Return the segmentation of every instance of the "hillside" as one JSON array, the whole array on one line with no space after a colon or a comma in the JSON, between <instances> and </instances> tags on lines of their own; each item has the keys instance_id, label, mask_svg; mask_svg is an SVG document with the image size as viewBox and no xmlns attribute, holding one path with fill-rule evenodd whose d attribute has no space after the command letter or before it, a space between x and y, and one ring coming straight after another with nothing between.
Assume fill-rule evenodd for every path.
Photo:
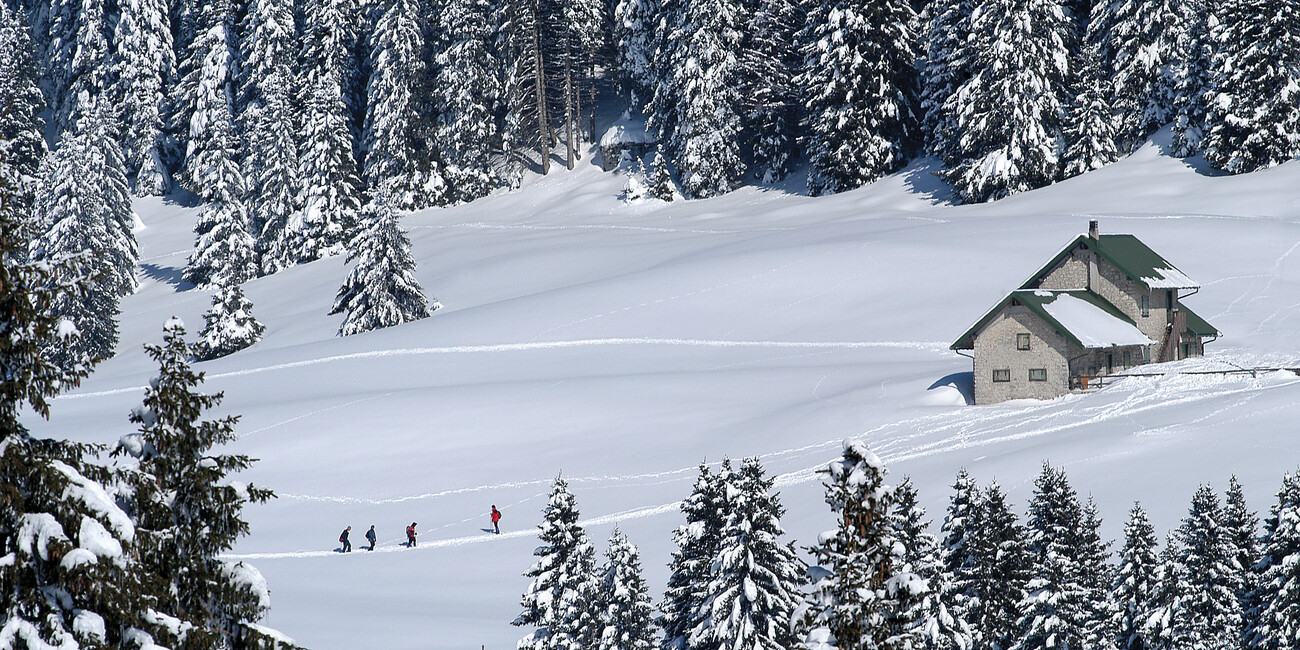
<instances>
[{"instance_id":1,"label":"hillside","mask_svg":"<svg viewBox=\"0 0 1300 650\"><path fill-rule=\"evenodd\" d=\"M588 156L575 171L531 179L521 190L405 217L424 288L444 306L427 320L343 339L327 311L346 270L342 258L327 259L252 281L245 288L268 332L256 347L201 365L209 390L226 392L223 410L242 415L237 451L262 459L241 478L277 490L279 500L247 510L254 531L235 551L265 573L275 601L267 623L312 648L509 648L526 631L512 627L549 481L560 471L571 482L591 536L600 548L616 524L639 546L653 592L662 593L678 501L688 493L700 461L757 455L779 479L790 536L804 546L832 522L813 471L838 454L842 439L862 438L890 465L894 481L911 474L937 527L955 471L964 465L981 484L997 478L1022 510L1042 460L1065 467L1076 489L1099 499L1108 537L1117 538L1131 501L1142 499L1160 533L1176 524L1198 482L1222 489L1235 472L1255 509L1266 510L1283 474L1300 463L1293 427L1300 415L1300 377L1287 373L1252 376L1179 375L1127 380L1096 394L968 408L947 378L970 370L970 362L946 349L953 339L1096 217L1105 233L1134 233L1204 286L1188 303L1225 333L1197 367L1300 365L1300 162L1236 177L1218 177L1164 153L1166 133L1122 162L1050 187L983 205L953 207L925 161L861 190L815 199L784 190L747 188L713 200L625 205L618 198L624 178L601 172ZM195 334L211 297L180 282L198 209L169 200L139 201L142 289L122 302L121 351L75 392L56 401L50 423L28 422L36 434L110 443L132 430L126 418L154 371L140 344L159 341L165 318L179 315ZM352 524L356 536L372 523L381 532L377 553L333 554L339 529ZM504 512L500 537L485 534L492 503ZM403 527L419 521L420 547L403 549Z\"/></svg>"}]
</instances>

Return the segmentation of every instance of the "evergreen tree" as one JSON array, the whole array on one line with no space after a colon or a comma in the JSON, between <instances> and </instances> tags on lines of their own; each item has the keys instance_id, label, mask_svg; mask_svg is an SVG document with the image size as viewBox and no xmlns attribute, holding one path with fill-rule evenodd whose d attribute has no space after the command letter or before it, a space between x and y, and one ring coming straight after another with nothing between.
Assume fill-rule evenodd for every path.
<instances>
[{"instance_id":1,"label":"evergreen tree","mask_svg":"<svg viewBox=\"0 0 1300 650\"><path fill-rule=\"evenodd\" d=\"M594 608L594 550L588 541L584 529L577 523L579 515L575 499L562 477L557 476L547 506L543 511L544 521L539 527L542 545L533 552L538 559L525 575L533 579L522 599L523 612L512 623L517 626L529 626L537 628L518 642L518 650L574 650L588 646L593 630L582 628L581 619Z\"/></svg>"},{"instance_id":2,"label":"evergreen tree","mask_svg":"<svg viewBox=\"0 0 1300 650\"><path fill-rule=\"evenodd\" d=\"M1148 135L1172 119L1174 104L1174 95L1172 71L1182 56L1178 46L1181 0L1103 0L1095 4L1088 39L1099 50L1101 79L1110 87L1104 96L1109 96L1115 118L1117 149L1120 153L1133 151Z\"/></svg>"},{"instance_id":3,"label":"evergreen tree","mask_svg":"<svg viewBox=\"0 0 1300 650\"><path fill-rule=\"evenodd\" d=\"M1253 601L1259 577L1256 567L1261 558L1259 547L1258 515L1247 507L1242 488L1235 475L1230 477L1228 488L1225 495L1225 506L1223 512L1223 522L1233 566L1235 589L1239 611L1242 617L1242 632L1248 635L1250 626L1248 619L1251 612L1258 609L1259 604Z\"/></svg>"},{"instance_id":4,"label":"evergreen tree","mask_svg":"<svg viewBox=\"0 0 1300 650\"><path fill-rule=\"evenodd\" d=\"M170 28L167 3L162 0L119 0L119 16L114 32L112 73L116 80L113 93L118 109L118 119L123 129L123 146L128 177L134 179L134 193L140 196L160 196L169 191L171 183L170 173L163 161L164 135L163 112L167 89L176 69L172 33Z\"/></svg>"},{"instance_id":5,"label":"evergreen tree","mask_svg":"<svg viewBox=\"0 0 1300 650\"><path fill-rule=\"evenodd\" d=\"M923 21L927 33L924 72L922 77L921 110L924 115L924 132L928 135L928 151L944 160L956 160L961 152L959 127L955 110L960 104L954 98L957 92L970 78L975 66L972 51L965 46L972 34L971 18L973 11L973 0L935 0L927 7Z\"/></svg>"},{"instance_id":6,"label":"evergreen tree","mask_svg":"<svg viewBox=\"0 0 1300 650\"><path fill-rule=\"evenodd\" d=\"M0 3L0 60L6 63L0 67L0 96L6 99L4 107L0 107L0 157L15 173L15 199L25 206L30 204L32 187L35 183L41 161L46 153L46 144L43 133L44 123L40 116L45 106L44 98L36 83L39 77L38 65L24 12L11 10L6 3Z\"/></svg>"},{"instance_id":7,"label":"evergreen tree","mask_svg":"<svg viewBox=\"0 0 1300 650\"><path fill-rule=\"evenodd\" d=\"M1083 648L1102 650L1118 650L1115 640L1117 634L1115 624L1118 608L1111 590L1114 583L1114 571L1109 563L1110 553L1108 549L1110 543L1102 538L1100 528L1102 523L1095 501L1090 497L1084 507L1082 524L1078 534L1079 558L1079 581L1084 590L1083 611Z\"/></svg>"},{"instance_id":8,"label":"evergreen tree","mask_svg":"<svg viewBox=\"0 0 1300 650\"><path fill-rule=\"evenodd\" d=\"M364 69L368 58L364 31L369 21L368 10L373 9L373 4L359 0L322 0L306 4L301 10L303 52L300 57L303 86L307 93L315 92L315 84L327 77L338 87L338 94L343 106L335 117L345 122L351 141L358 137L364 114L367 76ZM351 143L349 153L356 146Z\"/></svg>"},{"instance_id":9,"label":"evergreen tree","mask_svg":"<svg viewBox=\"0 0 1300 650\"><path fill-rule=\"evenodd\" d=\"M656 148L651 164L647 180L649 193L652 197L669 203L674 200L676 193L674 184L668 168L668 164L659 148Z\"/></svg>"},{"instance_id":10,"label":"evergreen tree","mask_svg":"<svg viewBox=\"0 0 1300 650\"><path fill-rule=\"evenodd\" d=\"M1192 156L1203 152L1203 141L1208 108L1210 84L1211 54L1214 48L1209 36L1209 22L1211 6L1203 0L1184 0L1179 4L1176 19L1176 50L1180 53L1176 61L1168 70L1169 80L1164 83L1173 90L1173 107L1171 112L1173 136L1173 153L1178 156Z\"/></svg>"},{"instance_id":11,"label":"evergreen tree","mask_svg":"<svg viewBox=\"0 0 1300 650\"><path fill-rule=\"evenodd\" d=\"M305 263L343 252L354 230L360 206L360 181L357 174L346 102L343 97L339 70L316 70L309 75L303 125L300 175L303 191L299 202L304 208L287 223L282 236L290 259L297 263Z\"/></svg>"},{"instance_id":12,"label":"evergreen tree","mask_svg":"<svg viewBox=\"0 0 1300 650\"><path fill-rule=\"evenodd\" d=\"M778 522L785 511L772 491L773 480L767 477L756 458L744 460L723 495L724 515L715 557L703 592L704 600L697 611L698 623L689 633L689 647L707 650L760 647L775 650L793 650L798 642L791 618L801 600L802 567L791 544L782 544L779 538L785 533Z\"/></svg>"},{"instance_id":13,"label":"evergreen tree","mask_svg":"<svg viewBox=\"0 0 1300 650\"><path fill-rule=\"evenodd\" d=\"M1119 556L1120 562L1112 589L1117 618L1114 628L1117 634L1115 644L1119 650L1151 650L1157 646L1147 635L1146 624L1152 617L1153 598L1156 593L1158 564L1156 549L1157 541L1153 528L1145 512L1140 505L1135 503L1125 526L1125 540Z\"/></svg>"},{"instance_id":14,"label":"evergreen tree","mask_svg":"<svg viewBox=\"0 0 1300 650\"><path fill-rule=\"evenodd\" d=\"M1252 650L1282 650L1293 647L1300 638L1300 475L1287 474L1278 493L1278 502L1271 507L1269 516L1264 523L1258 584L1251 600L1257 606L1250 617L1251 625L1246 638L1246 646Z\"/></svg>"},{"instance_id":15,"label":"evergreen tree","mask_svg":"<svg viewBox=\"0 0 1300 650\"><path fill-rule=\"evenodd\" d=\"M45 20L48 27L49 40L45 59L54 125L57 133L75 129L80 121L89 115L109 85L108 69L112 15L107 0L51 0Z\"/></svg>"},{"instance_id":16,"label":"evergreen tree","mask_svg":"<svg viewBox=\"0 0 1300 650\"><path fill-rule=\"evenodd\" d=\"M176 119L180 120L185 147L184 181L188 189L207 201L215 201L230 172L224 168L237 166L239 159L238 135L234 121L236 115L234 85L238 62L233 31L234 9L230 0L213 0L204 5L198 19L199 31L181 67L183 76L176 90L177 100Z\"/></svg>"},{"instance_id":17,"label":"evergreen tree","mask_svg":"<svg viewBox=\"0 0 1300 650\"><path fill-rule=\"evenodd\" d=\"M1183 648L1182 641L1178 639L1177 623L1182 617L1183 598L1186 591L1185 586L1186 571L1178 560L1181 550L1177 537L1172 533L1167 536L1165 547L1160 556L1153 582L1153 590L1147 610L1151 613L1142 626L1142 633L1148 647L1158 650L1174 650Z\"/></svg>"},{"instance_id":18,"label":"evergreen tree","mask_svg":"<svg viewBox=\"0 0 1300 650\"><path fill-rule=\"evenodd\" d=\"M1028 551L1033 557L1033 576L1027 584L1020 606L1020 616L1017 622L1018 636L1012 650L1033 650L1057 647L1071 650L1084 648L1086 587L1082 582L1081 549L1078 538L1083 522L1082 510L1075 492L1068 482L1063 470L1053 468L1045 463L1035 485L1026 525Z\"/></svg>"},{"instance_id":19,"label":"evergreen tree","mask_svg":"<svg viewBox=\"0 0 1300 650\"><path fill-rule=\"evenodd\" d=\"M990 57L987 63L973 70L970 78L949 99L945 112L953 115L953 132L959 136L957 155L946 159L942 176L954 186L964 202L984 202L1051 184L1060 172L1061 121L1066 102L1063 96L1071 56L1073 24L1067 20L1058 0L994 0L983 5L971 20L972 37L964 43L965 52L958 60L971 60L980 52Z\"/></svg>"},{"instance_id":20,"label":"evergreen tree","mask_svg":"<svg viewBox=\"0 0 1300 650\"><path fill-rule=\"evenodd\" d=\"M655 84L653 69L656 19L660 9L659 0L617 0L614 11L613 37L615 41L615 67L620 88L628 98L631 109L641 110L649 100Z\"/></svg>"},{"instance_id":21,"label":"evergreen tree","mask_svg":"<svg viewBox=\"0 0 1300 650\"><path fill-rule=\"evenodd\" d=\"M809 189L814 194L850 190L900 169L920 139L914 63L919 56L915 33L918 20L908 0L865 2L858 0L838 0L814 10L804 37L805 60L801 82L809 107L807 129L810 164Z\"/></svg>"},{"instance_id":22,"label":"evergreen tree","mask_svg":"<svg viewBox=\"0 0 1300 650\"><path fill-rule=\"evenodd\" d=\"M420 22L420 8L415 0L385 0L380 6L381 15L370 38L370 77L367 86L366 116L363 134L364 178L371 191L385 194L398 210L417 207L418 174L412 158L411 128L416 119L413 92L418 79L425 72L420 56L424 47Z\"/></svg>"},{"instance_id":23,"label":"evergreen tree","mask_svg":"<svg viewBox=\"0 0 1300 650\"><path fill-rule=\"evenodd\" d=\"M550 53L544 41L547 23L542 0L510 0L506 3L505 22L501 31L507 68L504 77L504 102L507 110L503 135L505 150L521 158L525 148L536 147L542 175L550 173L551 151L555 144L555 136L551 121L550 92L547 74Z\"/></svg>"},{"instance_id":24,"label":"evergreen tree","mask_svg":"<svg viewBox=\"0 0 1300 650\"><path fill-rule=\"evenodd\" d=\"M643 577L637 548L616 528L610 538L604 567L601 573L599 622L601 626L597 650L653 650L655 643L653 632L653 610L647 586Z\"/></svg>"},{"instance_id":25,"label":"evergreen tree","mask_svg":"<svg viewBox=\"0 0 1300 650\"><path fill-rule=\"evenodd\" d=\"M958 647L969 648L975 630L969 626L967 616L974 604L975 590L973 544L973 527L980 499L978 487L965 468L961 468L956 476L945 518L940 530L940 567L945 579L938 593L941 603L954 619L956 627L966 632L968 643Z\"/></svg>"},{"instance_id":26,"label":"evergreen tree","mask_svg":"<svg viewBox=\"0 0 1300 650\"><path fill-rule=\"evenodd\" d=\"M454 202L468 202L487 195L498 182L489 155L500 135L495 115L496 108L502 100L502 90L496 55L492 46L491 22L493 5L489 0L448 0L439 22L447 44L436 54L437 72L434 83L434 95L440 98L438 113L437 140Z\"/></svg>"},{"instance_id":27,"label":"evergreen tree","mask_svg":"<svg viewBox=\"0 0 1300 650\"><path fill-rule=\"evenodd\" d=\"M184 279L201 288L243 283L257 274L256 241L248 232L250 218L246 205L246 181L237 162L237 146L233 123L228 114L218 110L219 118L207 125L210 147L202 156L191 158L191 178L195 188L207 202L195 225L196 245L184 271ZM203 113L195 113L196 119Z\"/></svg>"},{"instance_id":28,"label":"evergreen tree","mask_svg":"<svg viewBox=\"0 0 1300 650\"><path fill-rule=\"evenodd\" d=\"M1235 550L1232 546L1219 499L1209 486L1202 485L1194 495L1189 512L1177 532L1180 545L1178 560L1184 583L1176 618L1172 622L1174 646L1191 650L1225 650L1238 647L1242 631L1242 618L1237 591L1238 586Z\"/></svg>"},{"instance_id":29,"label":"evergreen tree","mask_svg":"<svg viewBox=\"0 0 1300 650\"><path fill-rule=\"evenodd\" d=\"M1063 176L1067 178L1100 168L1118 159L1119 155L1116 145L1116 120L1110 105L1110 97L1103 85L1095 48L1087 46L1076 60L1080 65L1074 76L1075 91L1063 133L1066 144L1063 160Z\"/></svg>"},{"instance_id":30,"label":"evergreen tree","mask_svg":"<svg viewBox=\"0 0 1300 650\"><path fill-rule=\"evenodd\" d=\"M194 348L195 358L200 361L210 360L228 355L248 347L259 341L266 327L251 315L252 303L244 295L239 284L232 285L220 287L213 297L211 308L204 314L205 325Z\"/></svg>"},{"instance_id":31,"label":"evergreen tree","mask_svg":"<svg viewBox=\"0 0 1300 650\"><path fill-rule=\"evenodd\" d=\"M347 313L339 331L341 337L425 318L440 306L435 299L431 306L414 274L415 264L409 239L399 226L396 216L386 199L380 197L368 203L362 215L363 228L348 257L355 265L339 290L330 314Z\"/></svg>"},{"instance_id":32,"label":"evergreen tree","mask_svg":"<svg viewBox=\"0 0 1300 650\"><path fill-rule=\"evenodd\" d=\"M236 441L237 415L202 421L203 413L219 405L223 394L208 395L196 392L204 377L190 368L191 348L184 340L185 329L178 318L165 322L163 345L145 345L146 352L159 366L159 374L146 390L143 404L132 411L129 421L140 426L138 433L124 437L113 455L123 457L129 489L127 506L138 527L137 533L143 562L154 574L166 577L164 604L199 626L182 631L184 647L278 647L255 624L269 609L269 597L260 573L249 565L221 560L219 556L231 550L238 539L249 534L249 525L241 516L246 503L263 503L275 495L269 490L226 480L229 475L249 468L254 461L245 455L215 453L214 447Z\"/></svg>"},{"instance_id":33,"label":"evergreen tree","mask_svg":"<svg viewBox=\"0 0 1300 650\"><path fill-rule=\"evenodd\" d=\"M910 571L924 581L926 588L923 594L903 600L904 613L898 618L907 624L916 636L915 647L930 650L953 650L970 647L970 632L964 620L954 617L941 596L949 591L953 576L943 570L938 539L928 532L929 522L925 520L925 510L919 505L917 492L910 479L906 477L895 489L895 504L890 516L895 535L904 546L903 560Z\"/></svg>"},{"instance_id":34,"label":"evergreen tree","mask_svg":"<svg viewBox=\"0 0 1300 650\"><path fill-rule=\"evenodd\" d=\"M755 0L746 31L749 40L742 50L742 93L748 137L748 153L752 177L766 184L778 182L788 176L797 153L796 140L798 133L800 94L796 81L796 74L801 68L802 58L798 44L798 33L805 20L800 0Z\"/></svg>"},{"instance_id":35,"label":"evergreen tree","mask_svg":"<svg viewBox=\"0 0 1300 650\"><path fill-rule=\"evenodd\" d=\"M1281 164L1300 154L1300 91L1300 4L1294 0L1225 0L1215 5L1216 25L1211 29L1210 39L1215 44L1209 71L1210 100L1208 106L1206 139L1204 146L1206 158L1217 167L1232 173L1243 173Z\"/></svg>"},{"instance_id":36,"label":"evergreen tree","mask_svg":"<svg viewBox=\"0 0 1300 650\"><path fill-rule=\"evenodd\" d=\"M721 534L723 501L727 484L733 480L730 460L724 460L718 474L712 474L707 465L702 463L692 494L682 501L681 508L687 522L674 531L673 539L678 548L674 551L669 565L670 573L664 598L660 608L662 614L658 625L663 632L663 650L685 650L696 647L690 643L690 633L701 621L697 618L705 597L704 588L708 581L713 559L717 554Z\"/></svg>"},{"instance_id":37,"label":"evergreen tree","mask_svg":"<svg viewBox=\"0 0 1300 650\"><path fill-rule=\"evenodd\" d=\"M658 136L678 173L684 194L690 198L708 198L729 192L739 184L744 172L740 146L744 124L741 108L739 59L743 42L742 8L733 0L704 0L665 6L665 19L675 26L666 35L660 54L664 59L660 80L649 108L648 125Z\"/></svg>"},{"instance_id":38,"label":"evergreen tree","mask_svg":"<svg viewBox=\"0 0 1300 650\"><path fill-rule=\"evenodd\" d=\"M1032 572L1034 557L1025 547L1026 531L1007 504L1005 494L996 482L979 495L969 527L968 545L969 561L968 577L957 584L966 591L968 600L962 612L974 633L974 650L1010 648L1019 637L1016 623Z\"/></svg>"},{"instance_id":39,"label":"evergreen tree","mask_svg":"<svg viewBox=\"0 0 1300 650\"><path fill-rule=\"evenodd\" d=\"M139 260L138 244L134 234L135 221L124 157L115 135L117 130L115 120L101 109L96 108L93 116L88 123L88 130L92 175L80 177L80 183L93 182L97 187L98 212L104 221L106 236L103 248L97 249L103 254L105 263L104 276L100 279L116 297L125 297L140 287L134 272Z\"/></svg>"}]
</instances>

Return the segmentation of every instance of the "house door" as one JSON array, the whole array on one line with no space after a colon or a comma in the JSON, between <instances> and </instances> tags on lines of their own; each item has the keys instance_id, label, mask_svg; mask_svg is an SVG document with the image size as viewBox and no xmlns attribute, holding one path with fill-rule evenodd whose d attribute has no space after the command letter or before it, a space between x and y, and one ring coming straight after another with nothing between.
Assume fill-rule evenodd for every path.
<instances>
[{"instance_id":1,"label":"house door","mask_svg":"<svg viewBox=\"0 0 1300 650\"><path fill-rule=\"evenodd\" d=\"M1107 373L1109 374L1113 373L1113 353L1107 351L1106 355L1106 359Z\"/></svg>"}]
</instances>

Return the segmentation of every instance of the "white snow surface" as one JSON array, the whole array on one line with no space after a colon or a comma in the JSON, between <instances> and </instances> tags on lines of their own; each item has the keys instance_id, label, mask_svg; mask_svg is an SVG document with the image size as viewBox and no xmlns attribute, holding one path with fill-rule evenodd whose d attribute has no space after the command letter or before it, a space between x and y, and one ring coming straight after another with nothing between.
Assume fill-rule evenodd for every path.
<instances>
[{"instance_id":1,"label":"white snow surface","mask_svg":"<svg viewBox=\"0 0 1300 650\"><path fill-rule=\"evenodd\" d=\"M551 481L561 471L574 492L591 540L605 540L615 525L638 547L652 594L662 595L680 500L689 494L700 462L757 455L775 480L787 512L781 523L801 549L834 524L816 472L840 456L845 439L861 440L890 468L889 483L910 475L937 529L957 469L965 466L982 485L998 479L1022 515L1043 460L1065 469L1078 492L1097 498L1108 539L1119 539L1132 501L1140 499L1160 532L1176 526L1199 482L1222 490L1236 473L1252 508L1265 512L1285 473L1299 463L1300 378L1289 372L1225 375L1178 374L1176 370L1300 366L1300 162L1234 178L1205 174L1199 163L1166 156L1166 132L1130 157L1084 176L986 205L952 206L928 159L852 193L814 198L799 195L801 179L702 201L622 203L623 175L601 173L590 152L578 166L470 204L406 215L420 283L447 305L430 318L356 336L335 337L340 317L327 314L347 268L338 256L251 281L244 288L267 331L260 343L197 367L226 399L211 417L239 413L238 440L224 450L260 459L235 479L274 489L280 498L245 509L253 530L227 559L250 561L264 575L273 599L265 624L312 648L510 648L531 629L513 627ZM1111 231L1129 231L1205 284L1187 303L1224 333L1203 359L1153 367L1153 377L1129 377L1092 395L964 407L971 361L948 350L948 343L1092 218ZM136 428L126 419L157 370L140 345L160 342L170 316L199 323L211 300L179 278L194 240L195 207L172 198L138 200L142 288L122 301L120 352L71 394L52 403L52 420L24 419L32 433L112 444ZM336 553L339 530L376 524L377 550ZM419 547L405 549L404 527L419 521ZM500 536L487 533L493 503L503 512Z\"/></svg>"},{"instance_id":2,"label":"white snow surface","mask_svg":"<svg viewBox=\"0 0 1300 650\"><path fill-rule=\"evenodd\" d=\"M621 144L637 144L652 143L656 141L646 130L643 120L632 119L626 111L606 130L600 139L600 146L604 147Z\"/></svg>"},{"instance_id":3,"label":"white snow surface","mask_svg":"<svg viewBox=\"0 0 1300 650\"><path fill-rule=\"evenodd\" d=\"M1116 346L1147 345L1156 343L1143 334L1136 326L1117 317L1089 302L1069 294L1058 293L1052 301L1043 301L1043 309L1069 331L1078 338L1085 348L1102 348Z\"/></svg>"}]
</instances>

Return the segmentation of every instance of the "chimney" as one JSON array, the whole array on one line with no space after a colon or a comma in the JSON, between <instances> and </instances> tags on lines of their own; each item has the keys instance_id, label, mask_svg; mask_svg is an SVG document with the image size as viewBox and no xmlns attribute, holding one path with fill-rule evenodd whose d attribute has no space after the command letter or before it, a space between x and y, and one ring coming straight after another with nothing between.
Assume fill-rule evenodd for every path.
<instances>
[{"instance_id":1,"label":"chimney","mask_svg":"<svg viewBox=\"0 0 1300 650\"><path fill-rule=\"evenodd\" d=\"M1089 238L1095 240L1099 240L1099 221L1095 219L1089 221L1089 227L1088 234Z\"/></svg>"}]
</instances>

